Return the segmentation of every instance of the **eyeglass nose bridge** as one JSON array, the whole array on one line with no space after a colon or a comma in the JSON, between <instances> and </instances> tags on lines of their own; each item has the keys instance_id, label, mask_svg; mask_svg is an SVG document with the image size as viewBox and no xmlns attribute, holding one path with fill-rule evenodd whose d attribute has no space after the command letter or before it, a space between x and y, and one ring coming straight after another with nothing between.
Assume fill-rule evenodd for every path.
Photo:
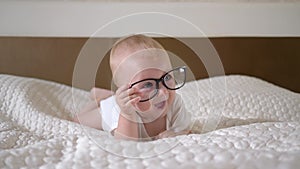
<instances>
[{"instance_id":1,"label":"eyeglass nose bridge","mask_svg":"<svg viewBox=\"0 0 300 169\"><path fill-rule=\"evenodd\" d=\"M159 83L162 82L162 85L167 89L169 89L167 85L165 84L164 80L165 76L163 76L159 79L155 79L156 83L156 89L158 92L159 88ZM155 96L157 93L156 91L156 93Z\"/></svg>"},{"instance_id":2,"label":"eyeglass nose bridge","mask_svg":"<svg viewBox=\"0 0 300 169\"><path fill-rule=\"evenodd\" d=\"M147 100L144 100L147 101L153 98L157 95L160 88L159 87L159 83L162 82L162 85L167 89L169 89L164 82L164 77L166 76L164 76L159 79L155 79L156 84L155 93L152 97ZM140 101L140 102L144 102L145 101Z\"/></svg>"}]
</instances>

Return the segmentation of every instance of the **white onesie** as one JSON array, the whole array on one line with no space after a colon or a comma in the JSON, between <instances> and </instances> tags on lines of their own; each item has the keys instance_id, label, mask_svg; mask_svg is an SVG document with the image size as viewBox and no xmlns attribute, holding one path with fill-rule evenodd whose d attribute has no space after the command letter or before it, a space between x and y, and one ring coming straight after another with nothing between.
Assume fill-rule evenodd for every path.
<instances>
[{"instance_id":1,"label":"white onesie","mask_svg":"<svg viewBox=\"0 0 300 169\"><path fill-rule=\"evenodd\" d=\"M179 94L176 94L175 97L174 101L168 113L167 114L166 129L168 130L172 130L175 132L177 132L185 130L189 130L191 126L191 116L189 112L187 111ZM120 109L117 103L116 102L115 96L112 96L108 98L101 101L100 102L101 113L102 119L102 127L104 131L108 131L110 133L115 129L117 128L119 119ZM139 127L140 134L139 132L140 138L144 138L148 137L148 136L144 128L145 127Z\"/></svg>"}]
</instances>

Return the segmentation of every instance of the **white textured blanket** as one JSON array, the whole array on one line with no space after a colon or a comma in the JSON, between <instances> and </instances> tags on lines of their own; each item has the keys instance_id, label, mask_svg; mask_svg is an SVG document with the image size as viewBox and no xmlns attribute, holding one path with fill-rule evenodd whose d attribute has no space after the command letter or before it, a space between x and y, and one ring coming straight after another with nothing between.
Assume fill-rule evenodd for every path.
<instances>
[{"instance_id":1,"label":"white textured blanket","mask_svg":"<svg viewBox=\"0 0 300 169\"><path fill-rule=\"evenodd\" d=\"M193 129L195 133L187 136L180 136L148 142L121 141L111 138L107 133L79 125L69 121L74 114L88 101L88 92L52 82L35 79L0 74L0 168L133 168L237 168L241 169L250 168L298 168L300 164L300 94L289 91L256 78L244 76L225 76L190 82L179 92L183 95L186 105L193 115L194 125Z\"/></svg>"}]
</instances>

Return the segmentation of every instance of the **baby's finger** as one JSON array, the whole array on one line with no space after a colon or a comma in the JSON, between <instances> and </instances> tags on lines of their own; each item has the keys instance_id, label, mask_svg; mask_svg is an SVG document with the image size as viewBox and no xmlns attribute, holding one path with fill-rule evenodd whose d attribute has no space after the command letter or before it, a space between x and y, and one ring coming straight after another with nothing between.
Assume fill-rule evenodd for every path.
<instances>
[{"instance_id":1,"label":"baby's finger","mask_svg":"<svg viewBox=\"0 0 300 169\"><path fill-rule=\"evenodd\" d=\"M130 89L128 89L119 94L119 98L124 99L125 98L129 98L130 96Z\"/></svg>"},{"instance_id":2,"label":"baby's finger","mask_svg":"<svg viewBox=\"0 0 300 169\"><path fill-rule=\"evenodd\" d=\"M141 99L139 96L136 96L136 97L130 100L130 104L134 105L138 103Z\"/></svg>"},{"instance_id":3,"label":"baby's finger","mask_svg":"<svg viewBox=\"0 0 300 169\"><path fill-rule=\"evenodd\" d=\"M134 103L139 101L140 99L141 98L137 95L132 95L123 99L125 103L126 101L126 104L130 104L130 103L134 102Z\"/></svg>"},{"instance_id":4,"label":"baby's finger","mask_svg":"<svg viewBox=\"0 0 300 169\"><path fill-rule=\"evenodd\" d=\"M127 93L128 91L128 95L136 94L137 93L137 89L133 87L133 88L128 89Z\"/></svg>"},{"instance_id":5,"label":"baby's finger","mask_svg":"<svg viewBox=\"0 0 300 169\"><path fill-rule=\"evenodd\" d=\"M128 99L133 98L134 98L136 93L136 89L132 88L130 89L125 90L127 91L123 91L123 92L119 94L119 98L122 99L130 98Z\"/></svg>"},{"instance_id":6,"label":"baby's finger","mask_svg":"<svg viewBox=\"0 0 300 169\"><path fill-rule=\"evenodd\" d=\"M135 97L134 95L129 96L127 93L128 92L125 92L121 93L118 97L117 95L117 100L121 101L120 102L125 104L126 103L131 99Z\"/></svg>"},{"instance_id":7,"label":"baby's finger","mask_svg":"<svg viewBox=\"0 0 300 169\"><path fill-rule=\"evenodd\" d=\"M119 95L125 91L128 90L129 86L128 84L124 85L123 85L117 89L116 94L117 95Z\"/></svg>"},{"instance_id":8,"label":"baby's finger","mask_svg":"<svg viewBox=\"0 0 300 169\"><path fill-rule=\"evenodd\" d=\"M127 101L125 105L125 106L129 106L127 107L131 106L135 106L137 102L138 103L140 101L140 97L136 97L134 98L133 98Z\"/></svg>"},{"instance_id":9,"label":"baby's finger","mask_svg":"<svg viewBox=\"0 0 300 169\"><path fill-rule=\"evenodd\" d=\"M123 99L127 97L129 97L128 90L129 89L126 89L122 91L119 91L117 95L116 95L119 99Z\"/></svg>"}]
</instances>

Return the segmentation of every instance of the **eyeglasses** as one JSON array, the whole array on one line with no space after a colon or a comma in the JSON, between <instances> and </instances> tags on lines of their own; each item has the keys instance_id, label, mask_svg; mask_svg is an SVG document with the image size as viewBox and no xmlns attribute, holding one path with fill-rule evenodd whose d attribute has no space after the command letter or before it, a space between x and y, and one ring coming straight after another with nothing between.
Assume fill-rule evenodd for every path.
<instances>
[{"instance_id":1,"label":"eyeglasses","mask_svg":"<svg viewBox=\"0 0 300 169\"><path fill-rule=\"evenodd\" d=\"M184 86L186 79L186 68L187 67L183 66L182 67L178 67L174 69L169 71L162 76L158 79L152 78L144 79L136 82L130 85L130 88L135 87L137 88L138 92L137 91L138 94L141 98L140 102L145 102L153 98L158 94L159 88L159 83L162 82L163 86L170 90L176 90Z\"/></svg>"}]
</instances>

